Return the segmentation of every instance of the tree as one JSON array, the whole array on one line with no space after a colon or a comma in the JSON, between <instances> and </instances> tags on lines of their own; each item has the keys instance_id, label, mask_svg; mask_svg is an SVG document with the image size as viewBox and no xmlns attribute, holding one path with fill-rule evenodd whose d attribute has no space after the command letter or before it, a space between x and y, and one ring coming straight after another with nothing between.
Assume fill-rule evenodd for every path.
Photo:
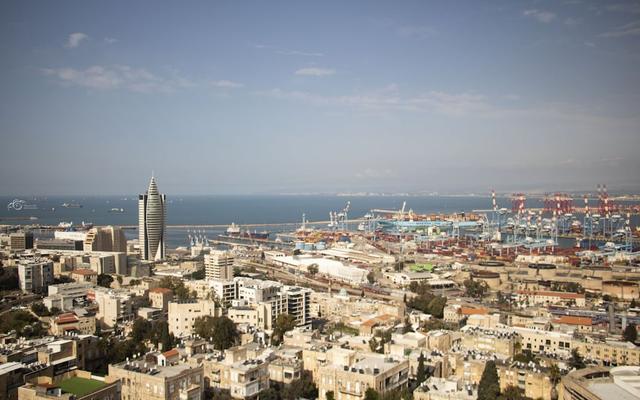
<instances>
[{"instance_id":1,"label":"tree","mask_svg":"<svg viewBox=\"0 0 640 400\"><path fill-rule=\"evenodd\" d=\"M510 385L505 388L503 392L498 398L500 400L525 400L526 398L523 393L523 392L519 387L511 385Z\"/></svg>"},{"instance_id":2,"label":"tree","mask_svg":"<svg viewBox=\"0 0 640 400\"><path fill-rule=\"evenodd\" d=\"M500 389L499 378L497 372L496 365L494 361L491 360L486 362L485 366L478 388L478 400L495 400L500 393Z\"/></svg>"},{"instance_id":3,"label":"tree","mask_svg":"<svg viewBox=\"0 0 640 400\"><path fill-rule=\"evenodd\" d=\"M178 300L183 301L191 298L191 294L188 288L186 288L182 280L174 277L165 277L159 282L159 287L164 288L171 289Z\"/></svg>"},{"instance_id":4,"label":"tree","mask_svg":"<svg viewBox=\"0 0 640 400\"><path fill-rule=\"evenodd\" d=\"M31 311L37 315L41 317L44 316L49 316L52 314L42 302L36 302L31 305Z\"/></svg>"},{"instance_id":5,"label":"tree","mask_svg":"<svg viewBox=\"0 0 640 400\"><path fill-rule=\"evenodd\" d=\"M294 380L283 388L281 395L282 395L282 400L296 400L300 398L313 399L317 397L318 393L317 387L315 385L309 371L303 371L300 378Z\"/></svg>"},{"instance_id":6,"label":"tree","mask_svg":"<svg viewBox=\"0 0 640 400\"><path fill-rule=\"evenodd\" d=\"M569 360L569 367L577 369L581 369L586 367L586 365L583 358L580 354L576 348L573 348L571 352L571 356Z\"/></svg>"},{"instance_id":7,"label":"tree","mask_svg":"<svg viewBox=\"0 0 640 400\"><path fill-rule=\"evenodd\" d=\"M97 277L97 283L98 285L106 288L110 288L111 284L114 280L112 276L105 274L99 274Z\"/></svg>"},{"instance_id":8,"label":"tree","mask_svg":"<svg viewBox=\"0 0 640 400\"><path fill-rule=\"evenodd\" d=\"M381 396L380 395L376 390L372 388L368 388L365 393L365 397L364 400L381 400Z\"/></svg>"},{"instance_id":9,"label":"tree","mask_svg":"<svg viewBox=\"0 0 640 400\"><path fill-rule=\"evenodd\" d=\"M0 270L0 290L6 291L15 290L19 289L19 280L18 275L17 268L12 268L2 267Z\"/></svg>"},{"instance_id":10,"label":"tree","mask_svg":"<svg viewBox=\"0 0 640 400\"><path fill-rule=\"evenodd\" d=\"M638 334L637 332L636 325L632 323L628 325L627 326L623 332L623 336L624 340L628 342L635 343L637 339Z\"/></svg>"},{"instance_id":11,"label":"tree","mask_svg":"<svg viewBox=\"0 0 640 400\"><path fill-rule=\"evenodd\" d=\"M194 325L194 332L203 338L212 341L216 349L221 350L225 350L235 344L238 333L234 322L225 316L218 317L206 316L195 318Z\"/></svg>"},{"instance_id":12,"label":"tree","mask_svg":"<svg viewBox=\"0 0 640 400\"><path fill-rule=\"evenodd\" d=\"M375 275L374 271L370 271L367 275L367 279L370 284L373 284L375 281Z\"/></svg>"},{"instance_id":13,"label":"tree","mask_svg":"<svg viewBox=\"0 0 640 400\"><path fill-rule=\"evenodd\" d=\"M143 318L139 317L134 321L130 335L133 340L138 343L144 341L148 339L150 335L152 327L150 322Z\"/></svg>"},{"instance_id":14,"label":"tree","mask_svg":"<svg viewBox=\"0 0 640 400\"><path fill-rule=\"evenodd\" d=\"M548 374L553 385L555 386L560 380L562 375L560 370L557 364L555 363L554 363L550 366Z\"/></svg>"},{"instance_id":15,"label":"tree","mask_svg":"<svg viewBox=\"0 0 640 400\"><path fill-rule=\"evenodd\" d=\"M636 308L637 306L637 304L636 299L632 299L630 303L629 308Z\"/></svg>"},{"instance_id":16,"label":"tree","mask_svg":"<svg viewBox=\"0 0 640 400\"><path fill-rule=\"evenodd\" d=\"M318 274L318 267L316 264L312 264L307 267L307 271L310 275L314 276L317 272Z\"/></svg>"},{"instance_id":17,"label":"tree","mask_svg":"<svg viewBox=\"0 0 640 400\"><path fill-rule=\"evenodd\" d=\"M271 339L272 344L277 346L282 342L285 333L295 328L296 324L296 318L288 314L280 314L276 319L273 332Z\"/></svg>"},{"instance_id":18,"label":"tree","mask_svg":"<svg viewBox=\"0 0 640 400\"><path fill-rule=\"evenodd\" d=\"M335 400L335 396L333 391L328 391L325 396L326 398L326 400Z\"/></svg>"},{"instance_id":19,"label":"tree","mask_svg":"<svg viewBox=\"0 0 640 400\"><path fill-rule=\"evenodd\" d=\"M421 352L419 357L418 360L418 365L416 373L416 383L418 386L422 384L426 379L427 378L426 373L425 362L425 358L422 352Z\"/></svg>"},{"instance_id":20,"label":"tree","mask_svg":"<svg viewBox=\"0 0 640 400\"><path fill-rule=\"evenodd\" d=\"M489 288L486 282L482 281L478 281L471 279L469 279L464 281L466 295L472 297L476 299L480 299L484 297Z\"/></svg>"},{"instance_id":21,"label":"tree","mask_svg":"<svg viewBox=\"0 0 640 400\"><path fill-rule=\"evenodd\" d=\"M191 274L192 279L199 280L205 279L205 268L201 268Z\"/></svg>"}]
</instances>

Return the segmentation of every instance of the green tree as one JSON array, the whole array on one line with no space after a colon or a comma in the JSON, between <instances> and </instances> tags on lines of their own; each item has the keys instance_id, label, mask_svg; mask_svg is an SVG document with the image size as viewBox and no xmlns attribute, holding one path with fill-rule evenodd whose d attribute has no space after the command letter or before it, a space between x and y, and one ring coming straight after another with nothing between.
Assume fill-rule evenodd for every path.
<instances>
[{"instance_id":1,"label":"green tree","mask_svg":"<svg viewBox=\"0 0 640 400\"><path fill-rule=\"evenodd\" d=\"M476 299L482 299L485 295L489 288L486 282L482 281L477 281L472 279L464 280L465 291L466 295L472 297Z\"/></svg>"},{"instance_id":2,"label":"green tree","mask_svg":"<svg viewBox=\"0 0 640 400\"><path fill-rule=\"evenodd\" d=\"M318 390L314 383L310 371L303 371L300 378L292 380L290 384L285 386L281 392L282 400L296 400L300 398L311 399L317 398L318 394Z\"/></svg>"},{"instance_id":3,"label":"green tree","mask_svg":"<svg viewBox=\"0 0 640 400\"><path fill-rule=\"evenodd\" d=\"M562 376L561 372L557 364L555 363L554 363L550 366L548 374L552 383L554 386L558 384L559 383Z\"/></svg>"},{"instance_id":4,"label":"green tree","mask_svg":"<svg viewBox=\"0 0 640 400\"><path fill-rule=\"evenodd\" d=\"M313 276L318 273L318 267L316 264L312 264L307 267L307 272L311 275Z\"/></svg>"},{"instance_id":5,"label":"green tree","mask_svg":"<svg viewBox=\"0 0 640 400\"><path fill-rule=\"evenodd\" d=\"M421 352L419 357L418 360L418 365L416 373L416 384L419 385L423 383L427 378L425 364L425 358L422 352Z\"/></svg>"},{"instance_id":6,"label":"green tree","mask_svg":"<svg viewBox=\"0 0 640 400\"><path fill-rule=\"evenodd\" d=\"M333 391L328 391L325 396L326 398L326 400L335 400L335 396Z\"/></svg>"},{"instance_id":7,"label":"green tree","mask_svg":"<svg viewBox=\"0 0 640 400\"><path fill-rule=\"evenodd\" d=\"M52 314L42 302L36 302L31 305L31 311L37 315L41 317L44 316L49 316Z\"/></svg>"},{"instance_id":8,"label":"green tree","mask_svg":"<svg viewBox=\"0 0 640 400\"><path fill-rule=\"evenodd\" d=\"M636 308L637 306L637 304L636 299L632 299L630 303L629 308Z\"/></svg>"},{"instance_id":9,"label":"green tree","mask_svg":"<svg viewBox=\"0 0 640 400\"><path fill-rule=\"evenodd\" d=\"M192 273L191 277L196 280L200 280L205 279L205 268L201 268L196 271Z\"/></svg>"},{"instance_id":10,"label":"green tree","mask_svg":"<svg viewBox=\"0 0 640 400\"><path fill-rule=\"evenodd\" d=\"M502 400L525 400L527 399L524 395L522 390L518 387L517 386L509 385L504 390L497 399Z\"/></svg>"},{"instance_id":11,"label":"green tree","mask_svg":"<svg viewBox=\"0 0 640 400\"><path fill-rule=\"evenodd\" d=\"M580 354L576 348L573 348L571 352L571 356L568 363L571 368L580 369L584 368L587 366L586 365L583 358Z\"/></svg>"},{"instance_id":12,"label":"green tree","mask_svg":"<svg viewBox=\"0 0 640 400\"><path fill-rule=\"evenodd\" d=\"M194 329L195 333L204 338L211 341L216 349L221 350L225 350L235 344L238 335L235 324L232 320L225 316L218 317L205 316L199 317L194 321Z\"/></svg>"},{"instance_id":13,"label":"green tree","mask_svg":"<svg viewBox=\"0 0 640 400\"><path fill-rule=\"evenodd\" d=\"M496 365L494 361L491 360L486 362L484 370L480 381L478 387L478 400L495 400L500 393L500 389L499 378L497 372Z\"/></svg>"},{"instance_id":14,"label":"green tree","mask_svg":"<svg viewBox=\"0 0 640 400\"><path fill-rule=\"evenodd\" d=\"M628 325L627 325L623 333L623 337L625 341L633 343L635 343L637 339L638 334L637 332L636 325L632 323Z\"/></svg>"},{"instance_id":15,"label":"green tree","mask_svg":"<svg viewBox=\"0 0 640 400\"><path fill-rule=\"evenodd\" d=\"M106 288L110 288L111 287L111 283L114 281L113 277L107 274L99 274L97 277L97 283L98 285Z\"/></svg>"},{"instance_id":16,"label":"green tree","mask_svg":"<svg viewBox=\"0 0 640 400\"><path fill-rule=\"evenodd\" d=\"M381 396L380 395L376 390L372 388L368 388L365 393L365 397L364 400L381 400Z\"/></svg>"},{"instance_id":17,"label":"green tree","mask_svg":"<svg viewBox=\"0 0 640 400\"><path fill-rule=\"evenodd\" d=\"M2 267L0 270L0 290L5 291L10 291L19 289L19 280L18 275L17 268L13 267L14 268L6 267Z\"/></svg>"},{"instance_id":18,"label":"green tree","mask_svg":"<svg viewBox=\"0 0 640 400\"><path fill-rule=\"evenodd\" d=\"M150 322L143 318L139 317L133 322L132 329L130 335L132 339L136 342L142 342L146 340L150 337L152 327Z\"/></svg>"},{"instance_id":19,"label":"green tree","mask_svg":"<svg viewBox=\"0 0 640 400\"><path fill-rule=\"evenodd\" d=\"M288 314L280 314L276 319L271 340L272 344L277 346L282 342L285 333L295 328L296 324L296 318Z\"/></svg>"},{"instance_id":20,"label":"green tree","mask_svg":"<svg viewBox=\"0 0 640 400\"><path fill-rule=\"evenodd\" d=\"M171 289L178 300L182 301L187 300L191 298L192 293L190 293L188 288L186 288L182 280L178 278L172 277L165 277L159 282L159 287L164 288Z\"/></svg>"}]
</instances>

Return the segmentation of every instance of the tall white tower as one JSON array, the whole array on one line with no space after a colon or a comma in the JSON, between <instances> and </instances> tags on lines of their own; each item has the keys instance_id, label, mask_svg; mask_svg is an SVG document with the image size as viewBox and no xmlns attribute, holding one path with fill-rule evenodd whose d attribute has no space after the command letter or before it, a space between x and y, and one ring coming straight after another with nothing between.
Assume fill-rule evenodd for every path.
<instances>
[{"instance_id":1,"label":"tall white tower","mask_svg":"<svg viewBox=\"0 0 640 400\"><path fill-rule=\"evenodd\" d=\"M166 196L159 193L154 177L152 176L147 192L144 194L139 195L139 243L141 251L142 259L154 261L163 259L165 255L166 219Z\"/></svg>"}]
</instances>

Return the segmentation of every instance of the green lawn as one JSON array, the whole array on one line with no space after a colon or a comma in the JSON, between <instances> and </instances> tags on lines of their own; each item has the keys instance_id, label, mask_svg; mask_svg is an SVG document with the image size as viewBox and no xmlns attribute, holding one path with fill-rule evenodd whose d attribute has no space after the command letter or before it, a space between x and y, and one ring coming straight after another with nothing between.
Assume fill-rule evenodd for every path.
<instances>
[{"instance_id":1,"label":"green lawn","mask_svg":"<svg viewBox=\"0 0 640 400\"><path fill-rule=\"evenodd\" d=\"M85 395L93 392L107 385L104 382L95 380L75 377L62 381L60 384L60 386L64 392L72 393L79 397L81 397Z\"/></svg>"}]
</instances>

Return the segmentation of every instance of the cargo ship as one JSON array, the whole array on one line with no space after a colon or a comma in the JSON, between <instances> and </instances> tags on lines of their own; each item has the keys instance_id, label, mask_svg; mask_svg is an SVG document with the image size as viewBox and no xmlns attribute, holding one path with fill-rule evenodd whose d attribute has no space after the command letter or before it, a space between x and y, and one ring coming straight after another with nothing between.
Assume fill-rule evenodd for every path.
<instances>
[{"instance_id":1,"label":"cargo ship","mask_svg":"<svg viewBox=\"0 0 640 400\"><path fill-rule=\"evenodd\" d=\"M81 204L77 203L66 203L66 202L62 204L62 207L69 208L82 208L83 206Z\"/></svg>"},{"instance_id":2,"label":"cargo ship","mask_svg":"<svg viewBox=\"0 0 640 400\"><path fill-rule=\"evenodd\" d=\"M259 232L255 231L251 232L252 231L245 231L240 234L241 237L250 239L261 240L267 240L269 237L270 232L266 231Z\"/></svg>"}]
</instances>

